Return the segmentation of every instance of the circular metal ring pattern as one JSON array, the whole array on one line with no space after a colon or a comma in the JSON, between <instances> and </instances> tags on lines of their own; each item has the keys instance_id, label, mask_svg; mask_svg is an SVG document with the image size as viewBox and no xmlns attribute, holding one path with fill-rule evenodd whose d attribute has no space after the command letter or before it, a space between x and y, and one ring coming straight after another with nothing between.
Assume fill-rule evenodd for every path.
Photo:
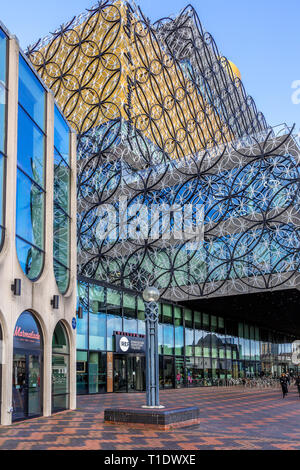
<instances>
[{"instance_id":1,"label":"circular metal ring pattern","mask_svg":"<svg viewBox=\"0 0 300 470\"><path fill-rule=\"evenodd\" d=\"M299 269L299 150L291 132L277 134L269 127L227 59L220 54L212 36L204 31L195 10L189 6L175 18L165 18L153 24L132 3L99 1L97 5L29 48L27 54L33 65L54 94L63 112L78 134L78 274L142 292L146 285L156 285L164 297L175 300L296 286ZM179 207L190 210L194 221L200 206L202 212L203 238L195 244L193 237L177 237L182 219L175 217ZM169 223L164 225L165 208L171 208ZM125 232L122 218L126 212L129 219ZM109 219L111 207L117 217L113 222ZM150 227L145 222L156 217L156 223ZM128 231L128 226L135 227L134 235Z\"/></svg>"}]
</instances>

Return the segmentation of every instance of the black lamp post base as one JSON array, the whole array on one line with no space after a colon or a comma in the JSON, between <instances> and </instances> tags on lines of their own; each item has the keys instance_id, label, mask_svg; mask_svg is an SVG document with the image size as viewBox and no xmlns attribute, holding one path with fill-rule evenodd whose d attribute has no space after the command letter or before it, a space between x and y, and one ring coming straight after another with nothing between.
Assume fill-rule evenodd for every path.
<instances>
[{"instance_id":1,"label":"black lamp post base","mask_svg":"<svg viewBox=\"0 0 300 470\"><path fill-rule=\"evenodd\" d=\"M147 429L153 429L165 431L176 428L187 426L195 425L200 423L200 411L198 407L185 407L177 408L164 408L156 409L152 408L120 409L106 409L104 413L104 420L106 424L123 425L134 427L147 427Z\"/></svg>"}]
</instances>

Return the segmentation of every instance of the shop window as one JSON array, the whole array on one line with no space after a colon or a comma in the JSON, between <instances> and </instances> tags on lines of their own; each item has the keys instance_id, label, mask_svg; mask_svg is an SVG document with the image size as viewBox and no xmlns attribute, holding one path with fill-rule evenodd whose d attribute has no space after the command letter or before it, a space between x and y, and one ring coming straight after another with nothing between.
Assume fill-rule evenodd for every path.
<instances>
[{"instance_id":1,"label":"shop window","mask_svg":"<svg viewBox=\"0 0 300 470\"><path fill-rule=\"evenodd\" d=\"M69 379L70 359L69 342L65 328L60 321L56 326L53 336L52 345L52 412L64 410L69 408Z\"/></svg>"},{"instance_id":2,"label":"shop window","mask_svg":"<svg viewBox=\"0 0 300 470\"><path fill-rule=\"evenodd\" d=\"M88 352L86 351L78 351L77 349L76 369L77 373L77 393L78 395L87 394L88 392Z\"/></svg>"},{"instance_id":3,"label":"shop window","mask_svg":"<svg viewBox=\"0 0 300 470\"><path fill-rule=\"evenodd\" d=\"M175 355L183 355L184 353L184 337L183 318L183 314L182 309L178 307L174 307L174 314L175 336Z\"/></svg>"},{"instance_id":4,"label":"shop window","mask_svg":"<svg viewBox=\"0 0 300 470\"><path fill-rule=\"evenodd\" d=\"M106 372L107 366L106 353L90 352L89 355L88 373L89 393L91 394L106 393Z\"/></svg>"},{"instance_id":5,"label":"shop window","mask_svg":"<svg viewBox=\"0 0 300 470\"><path fill-rule=\"evenodd\" d=\"M13 409L13 413L12 417L13 421L24 420L42 415L43 405L43 377L42 373L43 343L42 334L39 325L31 312L25 311L20 316L15 326L14 333L13 368L12 401Z\"/></svg>"},{"instance_id":6,"label":"shop window","mask_svg":"<svg viewBox=\"0 0 300 470\"><path fill-rule=\"evenodd\" d=\"M185 385L185 374L184 361L184 357L176 357L175 360L175 388L183 388Z\"/></svg>"}]
</instances>

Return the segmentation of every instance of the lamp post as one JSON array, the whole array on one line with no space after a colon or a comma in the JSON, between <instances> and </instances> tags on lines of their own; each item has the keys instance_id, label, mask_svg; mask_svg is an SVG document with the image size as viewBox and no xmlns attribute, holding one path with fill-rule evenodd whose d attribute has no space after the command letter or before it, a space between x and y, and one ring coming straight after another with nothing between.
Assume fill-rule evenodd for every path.
<instances>
[{"instance_id":1,"label":"lamp post","mask_svg":"<svg viewBox=\"0 0 300 470\"><path fill-rule=\"evenodd\" d=\"M157 408L165 408L159 404L159 372L158 349L158 302L160 294L157 288L153 287L147 287L143 293L143 297L145 305L146 338L146 387L147 405L144 407Z\"/></svg>"}]
</instances>

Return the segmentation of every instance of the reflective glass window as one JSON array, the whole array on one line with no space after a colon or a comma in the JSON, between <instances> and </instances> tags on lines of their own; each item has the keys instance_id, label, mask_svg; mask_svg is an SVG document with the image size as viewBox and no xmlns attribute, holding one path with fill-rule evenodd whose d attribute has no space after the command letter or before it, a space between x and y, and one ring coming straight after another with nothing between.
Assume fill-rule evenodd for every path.
<instances>
[{"instance_id":1,"label":"reflective glass window","mask_svg":"<svg viewBox=\"0 0 300 470\"><path fill-rule=\"evenodd\" d=\"M77 349L88 349L88 285L79 281L77 291L78 298L77 296L77 311L79 306L82 308L82 318L77 318L77 328L76 341Z\"/></svg>"},{"instance_id":2,"label":"reflective glass window","mask_svg":"<svg viewBox=\"0 0 300 470\"><path fill-rule=\"evenodd\" d=\"M173 325L170 325L168 324L163 326L164 344L163 348L164 354L174 354L174 329Z\"/></svg>"},{"instance_id":3,"label":"reflective glass window","mask_svg":"<svg viewBox=\"0 0 300 470\"><path fill-rule=\"evenodd\" d=\"M175 336L175 353L176 355L180 355L184 354L184 337L183 318L183 314L182 309L178 307L174 307L174 314Z\"/></svg>"},{"instance_id":4,"label":"reflective glass window","mask_svg":"<svg viewBox=\"0 0 300 470\"><path fill-rule=\"evenodd\" d=\"M145 334L145 309L144 302L142 298L138 297L137 304L137 308L138 326L138 333L141 334Z\"/></svg>"},{"instance_id":5,"label":"reflective glass window","mask_svg":"<svg viewBox=\"0 0 300 470\"><path fill-rule=\"evenodd\" d=\"M24 58L20 54L19 68L19 102L21 105L31 117L34 122L39 126L41 130L45 131L45 90L39 80L26 62Z\"/></svg>"},{"instance_id":6,"label":"reflective glass window","mask_svg":"<svg viewBox=\"0 0 300 470\"><path fill-rule=\"evenodd\" d=\"M188 356L193 356L194 352L194 330L186 327L185 330L185 355Z\"/></svg>"},{"instance_id":7,"label":"reflective glass window","mask_svg":"<svg viewBox=\"0 0 300 470\"><path fill-rule=\"evenodd\" d=\"M1 249L4 237L4 189L5 167L5 158L6 150L5 146L6 140L6 107L7 87L6 72L7 50L7 38L3 31L0 28L0 249Z\"/></svg>"},{"instance_id":8,"label":"reflective glass window","mask_svg":"<svg viewBox=\"0 0 300 470\"><path fill-rule=\"evenodd\" d=\"M137 322L136 301L136 297L126 293L124 293L123 296L123 328L124 332L131 333L137 333Z\"/></svg>"},{"instance_id":9,"label":"reflective glass window","mask_svg":"<svg viewBox=\"0 0 300 470\"><path fill-rule=\"evenodd\" d=\"M89 393L92 394L102 393L106 392L106 385L107 379L106 374L107 364L106 353L91 352L89 353L88 374L88 379Z\"/></svg>"},{"instance_id":10,"label":"reflective glass window","mask_svg":"<svg viewBox=\"0 0 300 470\"><path fill-rule=\"evenodd\" d=\"M7 49L7 40L6 36L0 28L0 152L5 153L5 128L6 106L6 71Z\"/></svg>"},{"instance_id":11,"label":"reflective glass window","mask_svg":"<svg viewBox=\"0 0 300 470\"><path fill-rule=\"evenodd\" d=\"M122 317L121 300L121 296L120 292L112 289L107 289L107 351L114 351L113 337L115 331L123 331Z\"/></svg>"},{"instance_id":12,"label":"reflective glass window","mask_svg":"<svg viewBox=\"0 0 300 470\"><path fill-rule=\"evenodd\" d=\"M173 318L172 309L172 305L167 304L163 304L162 307L162 317L163 323L166 323L173 324Z\"/></svg>"},{"instance_id":13,"label":"reflective glass window","mask_svg":"<svg viewBox=\"0 0 300 470\"><path fill-rule=\"evenodd\" d=\"M0 250L3 241L4 231L4 202L3 198L4 194L4 184L3 186L4 178L5 164L5 160L4 156L3 156L0 151Z\"/></svg>"},{"instance_id":14,"label":"reflective glass window","mask_svg":"<svg viewBox=\"0 0 300 470\"><path fill-rule=\"evenodd\" d=\"M69 343L65 329L61 322L59 322L56 327L53 335L52 346L52 410L53 412L67 409L69 405Z\"/></svg>"},{"instance_id":15,"label":"reflective glass window","mask_svg":"<svg viewBox=\"0 0 300 470\"><path fill-rule=\"evenodd\" d=\"M63 117L56 106L54 108L54 225L53 229L54 235L53 243L54 255L54 271L58 287L63 295L68 289L70 277L70 225L71 221L70 214L70 178L71 170L69 165L70 157L70 131L68 126Z\"/></svg>"},{"instance_id":16,"label":"reflective glass window","mask_svg":"<svg viewBox=\"0 0 300 470\"><path fill-rule=\"evenodd\" d=\"M28 178L20 171L17 172L17 210L16 229L18 236L32 245L41 250L43 249L43 238L44 233L43 229L44 213L44 193L43 189L35 184L32 180Z\"/></svg>"},{"instance_id":17,"label":"reflective glass window","mask_svg":"<svg viewBox=\"0 0 300 470\"><path fill-rule=\"evenodd\" d=\"M77 381L77 394L79 395L88 393L88 355L87 351L78 351L77 349L76 367L77 375L76 373Z\"/></svg>"},{"instance_id":18,"label":"reflective glass window","mask_svg":"<svg viewBox=\"0 0 300 470\"><path fill-rule=\"evenodd\" d=\"M45 210L44 206L45 196L44 182L45 138L44 130L45 126L45 90L33 72L20 54L19 67L19 95L18 118L17 193L16 216L16 245L19 262L25 274L33 281L40 276L44 261L44 216Z\"/></svg>"},{"instance_id":19,"label":"reflective glass window","mask_svg":"<svg viewBox=\"0 0 300 470\"><path fill-rule=\"evenodd\" d=\"M18 113L18 167L39 186L44 187L44 134L37 125L33 122L31 118L24 110L21 106L19 106Z\"/></svg>"},{"instance_id":20,"label":"reflective glass window","mask_svg":"<svg viewBox=\"0 0 300 470\"><path fill-rule=\"evenodd\" d=\"M100 286L90 285L89 290L89 349L93 350L106 351L106 320L105 297L105 288Z\"/></svg>"}]
</instances>

